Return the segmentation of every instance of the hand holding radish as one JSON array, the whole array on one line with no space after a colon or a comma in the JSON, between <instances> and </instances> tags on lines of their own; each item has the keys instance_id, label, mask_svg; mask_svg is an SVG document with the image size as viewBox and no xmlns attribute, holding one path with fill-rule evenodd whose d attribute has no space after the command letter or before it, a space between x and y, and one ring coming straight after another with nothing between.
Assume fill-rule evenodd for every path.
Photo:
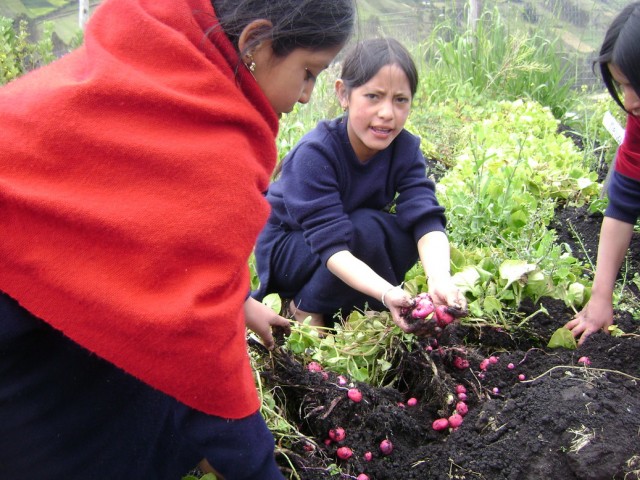
<instances>
[{"instance_id":1,"label":"hand holding radish","mask_svg":"<svg viewBox=\"0 0 640 480\"><path fill-rule=\"evenodd\" d=\"M429 293L424 292L417 295L412 301L412 307L401 309L401 315L404 321L409 327L406 331L419 336L427 336L438 337L443 329L456 320L457 318L466 314L466 309L456 308L442 304L436 305Z\"/></svg>"},{"instance_id":2,"label":"hand holding radish","mask_svg":"<svg viewBox=\"0 0 640 480\"><path fill-rule=\"evenodd\" d=\"M451 313L456 317L467 315L467 303L466 299L458 287L453 282L450 276L445 276L437 279L429 278L429 292L435 305L446 305Z\"/></svg>"},{"instance_id":3,"label":"hand holding radish","mask_svg":"<svg viewBox=\"0 0 640 480\"><path fill-rule=\"evenodd\" d=\"M251 297L248 297L244 304L245 321L246 327L256 333L260 338L267 349L272 350L275 345L272 328L278 328L283 330L286 334L290 333L290 324L288 320L275 313L272 309Z\"/></svg>"},{"instance_id":4,"label":"hand holding radish","mask_svg":"<svg viewBox=\"0 0 640 480\"><path fill-rule=\"evenodd\" d=\"M393 320L403 331L408 332L410 331L410 325L405 320L403 316L403 311L413 306L413 300L409 294L403 290L399 285L386 291L384 295L384 303L390 312Z\"/></svg>"}]
</instances>

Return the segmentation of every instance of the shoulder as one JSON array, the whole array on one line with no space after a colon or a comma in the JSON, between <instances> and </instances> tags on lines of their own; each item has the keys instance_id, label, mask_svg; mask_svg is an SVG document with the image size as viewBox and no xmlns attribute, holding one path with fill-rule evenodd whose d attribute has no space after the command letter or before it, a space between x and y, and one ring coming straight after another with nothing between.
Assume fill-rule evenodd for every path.
<instances>
[{"instance_id":1,"label":"shoulder","mask_svg":"<svg viewBox=\"0 0 640 480\"><path fill-rule=\"evenodd\" d=\"M346 138L346 129L339 118L332 120L323 120L318 123L315 128L304 135L294 148L297 153L313 150L320 152L329 152L333 155L340 150Z\"/></svg>"},{"instance_id":2,"label":"shoulder","mask_svg":"<svg viewBox=\"0 0 640 480\"><path fill-rule=\"evenodd\" d=\"M396 138L396 143L401 146L407 148L411 148L415 149L420 147L421 140L420 137L412 133L405 129L404 128Z\"/></svg>"}]
</instances>

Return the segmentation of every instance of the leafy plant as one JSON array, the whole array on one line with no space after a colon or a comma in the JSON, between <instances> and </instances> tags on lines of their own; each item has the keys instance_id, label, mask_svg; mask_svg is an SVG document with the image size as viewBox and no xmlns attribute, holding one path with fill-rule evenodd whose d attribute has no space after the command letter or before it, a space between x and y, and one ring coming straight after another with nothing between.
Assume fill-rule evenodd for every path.
<instances>
[{"instance_id":1,"label":"leafy plant","mask_svg":"<svg viewBox=\"0 0 640 480\"><path fill-rule=\"evenodd\" d=\"M0 38L2 42L0 46L0 84L4 84L20 76L29 71L51 62L56 58L53 52L53 22L44 22L44 32L40 41L31 42L26 20L20 20L16 26L12 20L4 17L0 17Z\"/></svg>"},{"instance_id":2,"label":"leafy plant","mask_svg":"<svg viewBox=\"0 0 640 480\"><path fill-rule=\"evenodd\" d=\"M336 373L348 375L351 379L379 386L390 383L393 379L387 378L387 373L392 364L392 359L398 347L398 340L410 345L409 337L393 323L388 312L364 312L352 311L343 323L336 324L334 333L327 335L320 335L318 329L307 324L293 325L291 334L286 343L286 348L300 358L318 362L326 368Z\"/></svg>"},{"instance_id":3,"label":"leafy plant","mask_svg":"<svg viewBox=\"0 0 640 480\"><path fill-rule=\"evenodd\" d=\"M568 63L559 53L557 36L551 31L527 31L521 28L512 30L503 20L497 8L482 14L474 29L469 28L461 32L453 22L445 22L435 27L429 39L423 46L424 54L420 57L429 59L430 68L426 69L423 85L427 90L432 101L440 101L450 98L516 99L527 98L551 108L557 118L561 117L568 108L572 97Z\"/></svg>"}]
</instances>

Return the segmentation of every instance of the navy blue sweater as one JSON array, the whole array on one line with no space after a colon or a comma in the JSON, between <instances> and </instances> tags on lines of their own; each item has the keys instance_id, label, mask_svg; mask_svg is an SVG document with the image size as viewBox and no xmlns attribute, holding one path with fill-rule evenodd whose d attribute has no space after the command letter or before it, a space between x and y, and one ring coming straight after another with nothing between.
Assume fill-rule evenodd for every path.
<instances>
[{"instance_id":1,"label":"navy blue sweater","mask_svg":"<svg viewBox=\"0 0 640 480\"><path fill-rule=\"evenodd\" d=\"M444 208L437 203L434 183L426 177L426 163L419 147L420 139L404 129L387 149L380 152L364 164L359 161L348 140L345 117L341 117L330 121L321 121L314 130L305 135L284 160L281 177L270 186L267 197L272 207L271 222L292 230L302 230L306 241L324 263L336 252L347 250L353 229L347 215L356 210L364 208L382 210L395 202L395 211L401 228L412 233L416 241L425 234L434 231L445 231Z\"/></svg>"}]
</instances>

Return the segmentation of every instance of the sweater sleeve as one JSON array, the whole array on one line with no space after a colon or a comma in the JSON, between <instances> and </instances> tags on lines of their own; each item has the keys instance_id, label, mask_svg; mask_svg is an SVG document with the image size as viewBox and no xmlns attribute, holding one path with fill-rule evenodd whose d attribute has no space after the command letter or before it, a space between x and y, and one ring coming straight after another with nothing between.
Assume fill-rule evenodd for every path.
<instances>
[{"instance_id":1,"label":"sweater sleeve","mask_svg":"<svg viewBox=\"0 0 640 480\"><path fill-rule=\"evenodd\" d=\"M633 115L628 115L624 141L618 150L615 162L615 170L612 174L608 191L609 203L605 215L624 222L634 224L640 214L640 118Z\"/></svg>"},{"instance_id":2,"label":"sweater sleeve","mask_svg":"<svg viewBox=\"0 0 640 480\"><path fill-rule=\"evenodd\" d=\"M640 213L640 182L625 176L614 170L611 179L608 192L609 203L605 212L606 216L619 220L626 223L635 224Z\"/></svg>"},{"instance_id":3,"label":"sweater sleeve","mask_svg":"<svg viewBox=\"0 0 640 480\"><path fill-rule=\"evenodd\" d=\"M446 221L444 208L438 202L435 192L435 183L426 177L426 162L419 148L420 140L405 130L397 140L396 149L394 156L394 166L392 170L395 179L398 196L396 201L397 205L397 213L400 224L405 229L412 230L416 241L426 234L433 231L445 231Z\"/></svg>"},{"instance_id":4,"label":"sweater sleeve","mask_svg":"<svg viewBox=\"0 0 640 480\"><path fill-rule=\"evenodd\" d=\"M281 188L287 213L302 230L305 239L312 251L325 262L336 252L348 249L348 245L352 235L353 226L346 213L340 193L338 163L334 159L343 157L335 141L325 129L318 129L305 140L298 144L284 164L281 182Z\"/></svg>"}]
</instances>

